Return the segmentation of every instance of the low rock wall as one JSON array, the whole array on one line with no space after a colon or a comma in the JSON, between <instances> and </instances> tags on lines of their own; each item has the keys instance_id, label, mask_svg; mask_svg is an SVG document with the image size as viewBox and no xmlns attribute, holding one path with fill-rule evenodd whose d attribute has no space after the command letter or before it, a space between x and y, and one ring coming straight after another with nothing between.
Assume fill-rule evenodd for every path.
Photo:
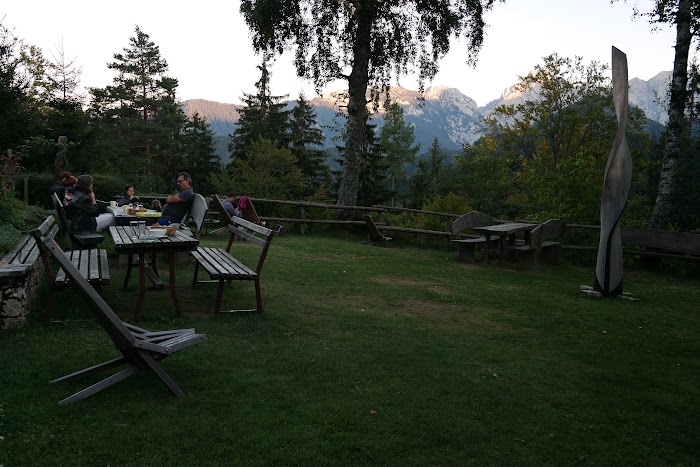
<instances>
[{"instance_id":1,"label":"low rock wall","mask_svg":"<svg viewBox=\"0 0 700 467\"><path fill-rule=\"evenodd\" d=\"M42 283L45 282L45 275L41 261L38 258L24 276L14 278L8 282L6 277L3 283L0 283L0 329L6 330L22 328L26 323L28 316L37 297Z\"/></svg>"}]
</instances>

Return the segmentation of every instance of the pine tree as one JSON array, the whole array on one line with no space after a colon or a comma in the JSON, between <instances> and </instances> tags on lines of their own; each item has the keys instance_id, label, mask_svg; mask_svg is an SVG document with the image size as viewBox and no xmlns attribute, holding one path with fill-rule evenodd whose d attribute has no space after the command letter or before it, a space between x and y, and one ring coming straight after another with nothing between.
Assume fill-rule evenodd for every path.
<instances>
[{"instance_id":1,"label":"pine tree","mask_svg":"<svg viewBox=\"0 0 700 467\"><path fill-rule=\"evenodd\" d=\"M192 118L187 120L179 137L180 149L185 158L183 169L180 169L189 172L193 179L193 186L196 192L200 193L209 194L213 193L209 177L213 174L220 172L220 162L214 153L213 148L213 141L214 133L204 117L200 117L198 113L195 113Z\"/></svg>"},{"instance_id":2,"label":"pine tree","mask_svg":"<svg viewBox=\"0 0 700 467\"><path fill-rule=\"evenodd\" d=\"M255 95L244 93L243 101L245 106L240 110L240 119L232 135L232 139L229 148L232 157L229 163L229 168L238 159L245 159L248 150L253 142L258 141L260 138L276 142L277 147L288 147L289 143L288 126L291 111L285 110L286 104L284 100L288 96L271 96L270 83L269 60L266 56L258 67L261 73L261 78L255 83L258 91Z\"/></svg>"},{"instance_id":3,"label":"pine tree","mask_svg":"<svg viewBox=\"0 0 700 467\"><path fill-rule=\"evenodd\" d=\"M363 206L370 206L384 203L390 199L395 193L387 189L387 175L390 166L386 156L386 150L376 136L376 125L368 124L365 127L366 133L365 138L366 146L363 151L364 156L361 164L359 178L358 205Z\"/></svg>"},{"instance_id":4,"label":"pine tree","mask_svg":"<svg viewBox=\"0 0 700 467\"><path fill-rule=\"evenodd\" d=\"M321 149L324 139L324 135L318 123L314 109L304 95L300 94L296 106L292 111L290 123L290 148L305 179L306 185L306 196L312 195L321 187L328 184L330 180L330 171L326 163L327 153Z\"/></svg>"},{"instance_id":5,"label":"pine tree","mask_svg":"<svg viewBox=\"0 0 700 467\"><path fill-rule=\"evenodd\" d=\"M107 140L108 147L102 149L109 150L114 157L117 169L130 173L135 171L151 180L152 186L143 189L155 189L155 177L169 182L173 170L178 164L176 138L185 120L184 115L176 99L177 80L166 76L168 68L166 60L161 57L159 48L137 25L134 37L129 38L129 47L124 49L124 54L114 54L114 61L107 66L117 72L112 85L104 88L91 88L92 100L91 107Z\"/></svg>"},{"instance_id":6,"label":"pine tree","mask_svg":"<svg viewBox=\"0 0 700 467\"><path fill-rule=\"evenodd\" d=\"M386 160L389 170L388 176L391 184L389 188L392 192L396 192L396 185L404 180L405 176L404 169L404 164L409 163L413 164L421 146L413 146L415 140L413 128L405 122L403 109L396 103L391 103L387 109L384 118L384 124L380 133L380 142L386 153ZM391 201L392 206L395 204L393 195Z\"/></svg>"}]
</instances>

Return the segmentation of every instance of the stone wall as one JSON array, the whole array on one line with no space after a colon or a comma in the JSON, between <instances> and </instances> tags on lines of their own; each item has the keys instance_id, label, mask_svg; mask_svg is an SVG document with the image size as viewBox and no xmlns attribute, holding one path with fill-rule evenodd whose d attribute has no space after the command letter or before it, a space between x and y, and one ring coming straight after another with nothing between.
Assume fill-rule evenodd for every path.
<instances>
[{"instance_id":1,"label":"stone wall","mask_svg":"<svg viewBox=\"0 0 700 467\"><path fill-rule=\"evenodd\" d=\"M41 261L38 257L26 275L17 278L12 282L0 284L0 329L6 330L13 329L18 329L24 326L27 322L28 316L37 297L42 283L45 282L45 272Z\"/></svg>"}]
</instances>

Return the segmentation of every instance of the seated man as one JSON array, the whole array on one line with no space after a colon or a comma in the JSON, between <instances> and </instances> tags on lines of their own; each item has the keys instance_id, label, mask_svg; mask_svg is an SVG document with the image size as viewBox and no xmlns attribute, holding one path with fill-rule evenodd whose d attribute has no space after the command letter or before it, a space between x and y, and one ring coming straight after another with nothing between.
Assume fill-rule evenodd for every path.
<instances>
[{"instance_id":1,"label":"seated man","mask_svg":"<svg viewBox=\"0 0 700 467\"><path fill-rule=\"evenodd\" d=\"M190 209L194 198L194 193L191 184L192 180L190 175L185 172L180 172L177 177L177 182L178 194L168 196L165 204L162 209L162 216L159 222L162 226L171 223L179 223Z\"/></svg>"},{"instance_id":2,"label":"seated man","mask_svg":"<svg viewBox=\"0 0 700 467\"><path fill-rule=\"evenodd\" d=\"M223 206L227 213L232 217L236 217L243 218L243 213L233 205L236 198L235 193L232 191L228 193L227 197L221 200Z\"/></svg>"}]
</instances>

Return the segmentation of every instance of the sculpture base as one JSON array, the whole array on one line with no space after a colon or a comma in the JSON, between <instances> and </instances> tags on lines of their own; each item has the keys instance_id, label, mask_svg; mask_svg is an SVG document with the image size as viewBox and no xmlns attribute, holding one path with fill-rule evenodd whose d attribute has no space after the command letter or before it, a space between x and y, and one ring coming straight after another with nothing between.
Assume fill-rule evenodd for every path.
<instances>
[{"instance_id":1,"label":"sculpture base","mask_svg":"<svg viewBox=\"0 0 700 467\"><path fill-rule=\"evenodd\" d=\"M586 285L581 285L579 291L579 295L590 298L602 298L607 297L600 292L596 291L593 287ZM621 292L623 293L613 296L609 296L606 298L618 298L633 301L639 301L639 299L635 298L631 293L627 292Z\"/></svg>"}]
</instances>

